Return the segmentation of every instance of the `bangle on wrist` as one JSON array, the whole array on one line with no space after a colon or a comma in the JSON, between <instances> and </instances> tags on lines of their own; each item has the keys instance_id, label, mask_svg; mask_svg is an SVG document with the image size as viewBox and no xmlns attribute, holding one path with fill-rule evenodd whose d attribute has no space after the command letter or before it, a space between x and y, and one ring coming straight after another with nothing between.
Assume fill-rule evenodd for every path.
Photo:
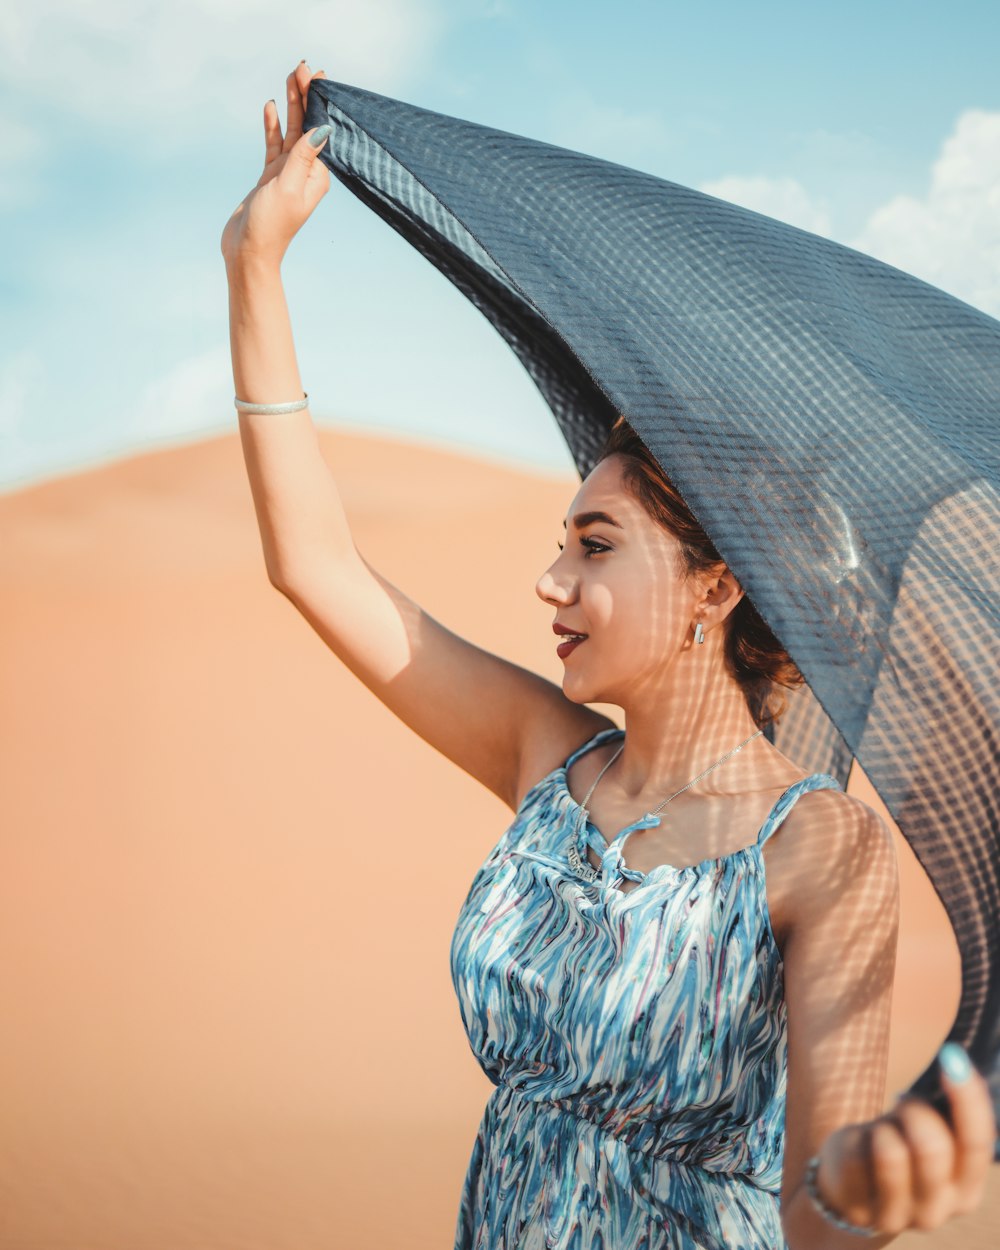
<instances>
[{"instance_id":1,"label":"bangle on wrist","mask_svg":"<svg viewBox=\"0 0 1000 1250\"><path fill-rule=\"evenodd\" d=\"M234 396L234 403L237 410L254 413L267 413L274 414L295 412L308 406L308 393L304 393L302 399L286 403L270 404L259 404L249 403Z\"/></svg>"},{"instance_id":2,"label":"bangle on wrist","mask_svg":"<svg viewBox=\"0 0 1000 1250\"><path fill-rule=\"evenodd\" d=\"M804 1178L804 1187L814 1206L826 1221L838 1228L856 1235L870 1237L882 1235L875 1227L855 1225L844 1219L829 1207L819 1193L816 1182L820 1161L818 1155L814 1155L807 1163Z\"/></svg>"}]
</instances>

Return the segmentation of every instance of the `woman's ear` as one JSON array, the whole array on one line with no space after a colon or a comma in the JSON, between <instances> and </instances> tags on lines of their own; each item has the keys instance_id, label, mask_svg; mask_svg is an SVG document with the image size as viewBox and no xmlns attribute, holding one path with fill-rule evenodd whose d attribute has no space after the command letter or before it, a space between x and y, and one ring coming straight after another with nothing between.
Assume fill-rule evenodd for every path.
<instances>
[{"instance_id":1,"label":"woman's ear","mask_svg":"<svg viewBox=\"0 0 1000 1250\"><path fill-rule=\"evenodd\" d=\"M734 574L727 568L710 584L707 593L709 606L722 609L722 620L735 608L744 595L744 591Z\"/></svg>"}]
</instances>

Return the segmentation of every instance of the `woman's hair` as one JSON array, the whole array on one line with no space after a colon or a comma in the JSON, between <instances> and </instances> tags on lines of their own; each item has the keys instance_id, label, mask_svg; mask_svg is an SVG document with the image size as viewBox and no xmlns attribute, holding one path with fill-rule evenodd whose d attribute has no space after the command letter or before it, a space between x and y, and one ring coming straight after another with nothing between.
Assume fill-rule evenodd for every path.
<instances>
[{"instance_id":1,"label":"woman's hair","mask_svg":"<svg viewBox=\"0 0 1000 1250\"><path fill-rule=\"evenodd\" d=\"M685 580L703 572L720 573L728 567L661 466L623 416L618 416L595 463L615 453L623 457L622 472L624 485L656 522L679 539L682 571ZM795 689L805 681L791 657L761 617L745 592L723 623L725 633L724 654L728 669L742 688L749 710L759 729L770 722L777 724L787 705L787 698L777 687Z\"/></svg>"}]
</instances>

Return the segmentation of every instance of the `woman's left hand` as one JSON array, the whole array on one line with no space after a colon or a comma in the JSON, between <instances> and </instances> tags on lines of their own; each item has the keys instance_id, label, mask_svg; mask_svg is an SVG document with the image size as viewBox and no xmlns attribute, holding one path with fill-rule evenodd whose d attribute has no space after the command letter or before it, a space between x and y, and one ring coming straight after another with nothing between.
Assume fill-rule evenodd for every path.
<instances>
[{"instance_id":1,"label":"woman's left hand","mask_svg":"<svg viewBox=\"0 0 1000 1250\"><path fill-rule=\"evenodd\" d=\"M276 104L271 100L264 106L265 156L264 169L255 186L235 209L223 231L220 248L228 267L242 259L260 259L279 267L292 239L328 191L331 177L317 155L326 142L325 137L318 149L305 138L320 127L304 132L302 128L312 79L326 77L323 70L311 73L304 61L286 77L287 131L283 138Z\"/></svg>"},{"instance_id":2,"label":"woman's left hand","mask_svg":"<svg viewBox=\"0 0 1000 1250\"><path fill-rule=\"evenodd\" d=\"M870 1122L846 1126L829 1135L820 1150L816 1186L825 1203L850 1223L877 1228L882 1233L895 1235L909 1229L935 1230L953 1216L974 1211L983 1199L989 1169L993 1161L998 1129L988 1085L960 1047L955 1047L959 1062L964 1060L970 1071L963 1082L948 1076L942 1067L941 1083L949 1095L954 1131L929 1103L916 1096L902 1096L890 1110Z\"/></svg>"}]
</instances>

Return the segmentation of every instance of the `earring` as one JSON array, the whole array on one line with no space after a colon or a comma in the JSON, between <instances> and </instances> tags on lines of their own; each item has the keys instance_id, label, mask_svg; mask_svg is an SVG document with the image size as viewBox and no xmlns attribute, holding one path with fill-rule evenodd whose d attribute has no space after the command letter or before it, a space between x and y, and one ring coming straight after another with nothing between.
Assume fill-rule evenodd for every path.
<instances>
[{"instance_id":1,"label":"earring","mask_svg":"<svg viewBox=\"0 0 1000 1250\"><path fill-rule=\"evenodd\" d=\"M700 644L704 642L704 633L701 621L696 623L694 637L695 642Z\"/></svg>"}]
</instances>

